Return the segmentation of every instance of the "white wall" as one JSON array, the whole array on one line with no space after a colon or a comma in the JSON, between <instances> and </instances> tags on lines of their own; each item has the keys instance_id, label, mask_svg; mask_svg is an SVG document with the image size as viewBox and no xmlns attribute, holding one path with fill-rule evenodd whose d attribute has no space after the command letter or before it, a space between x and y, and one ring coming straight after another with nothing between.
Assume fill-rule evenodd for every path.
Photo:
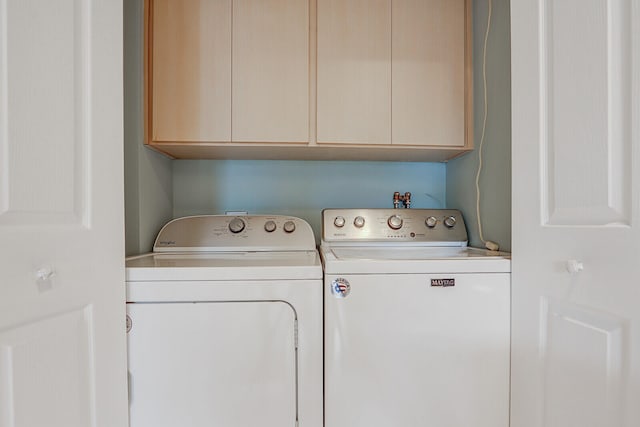
<instances>
[{"instance_id":1,"label":"white wall","mask_svg":"<svg viewBox=\"0 0 640 427\"><path fill-rule=\"evenodd\" d=\"M509 0L493 0L492 24L488 40L486 73L487 77L488 111L483 157L484 164L480 180L481 200L481 214L484 239L499 242L501 249L509 251L511 247L511 128L510 98L511 94L510 77L510 31ZM482 246L479 236L477 223L475 181L478 162L478 147L480 143L483 115L482 52L487 20L488 0L474 0L474 111L475 119L474 132L476 149L471 153L447 163L447 197L448 207L462 209L470 236L470 241L473 246Z\"/></svg>"},{"instance_id":2,"label":"white wall","mask_svg":"<svg viewBox=\"0 0 640 427\"><path fill-rule=\"evenodd\" d=\"M126 254L131 255L149 251L160 227L172 217L172 192L171 160L143 146L143 0L124 0L124 90L125 198L125 230Z\"/></svg>"}]
</instances>

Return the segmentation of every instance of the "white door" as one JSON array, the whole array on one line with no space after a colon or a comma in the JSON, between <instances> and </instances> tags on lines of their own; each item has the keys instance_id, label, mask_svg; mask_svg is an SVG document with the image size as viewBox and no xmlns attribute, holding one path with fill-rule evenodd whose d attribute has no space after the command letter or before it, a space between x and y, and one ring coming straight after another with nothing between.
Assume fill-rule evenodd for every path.
<instances>
[{"instance_id":1,"label":"white door","mask_svg":"<svg viewBox=\"0 0 640 427\"><path fill-rule=\"evenodd\" d=\"M122 1L32 0L0 0L0 427L123 427L127 425L126 355L123 222Z\"/></svg>"},{"instance_id":2,"label":"white door","mask_svg":"<svg viewBox=\"0 0 640 427\"><path fill-rule=\"evenodd\" d=\"M513 198L513 269L512 392L512 427L636 427L640 425L640 211L640 0L512 0Z\"/></svg>"}]
</instances>

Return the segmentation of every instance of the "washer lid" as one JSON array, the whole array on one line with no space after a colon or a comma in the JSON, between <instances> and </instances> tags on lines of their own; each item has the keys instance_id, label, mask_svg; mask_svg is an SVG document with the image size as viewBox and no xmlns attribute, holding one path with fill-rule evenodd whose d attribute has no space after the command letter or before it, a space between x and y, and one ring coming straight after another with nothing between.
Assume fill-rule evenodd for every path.
<instances>
[{"instance_id":1,"label":"washer lid","mask_svg":"<svg viewBox=\"0 0 640 427\"><path fill-rule=\"evenodd\" d=\"M510 272L510 254L469 247L431 247L399 246L340 246L322 245L321 252L325 273L341 274L360 273L364 274L435 273L463 273L486 272Z\"/></svg>"},{"instance_id":2,"label":"washer lid","mask_svg":"<svg viewBox=\"0 0 640 427\"><path fill-rule=\"evenodd\" d=\"M316 250L308 251L236 252L203 253L199 252L171 253L154 253L127 258L126 263L126 281L181 281L198 280L202 281L241 280L289 280L322 279L322 271L320 259Z\"/></svg>"},{"instance_id":3,"label":"washer lid","mask_svg":"<svg viewBox=\"0 0 640 427\"><path fill-rule=\"evenodd\" d=\"M492 252L481 249L469 247L424 247L402 246L398 245L389 247L379 246L374 246L364 247L360 246L344 247L339 247L331 246L331 251L337 259L346 260L360 259L379 260L407 260L448 259L483 258L502 258L509 254L498 252Z\"/></svg>"}]
</instances>

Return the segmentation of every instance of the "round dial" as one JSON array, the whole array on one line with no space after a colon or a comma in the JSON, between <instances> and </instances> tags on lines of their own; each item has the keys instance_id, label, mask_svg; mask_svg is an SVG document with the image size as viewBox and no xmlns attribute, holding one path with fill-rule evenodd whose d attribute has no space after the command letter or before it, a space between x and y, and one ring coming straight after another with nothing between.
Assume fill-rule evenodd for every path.
<instances>
[{"instance_id":1,"label":"round dial","mask_svg":"<svg viewBox=\"0 0 640 427\"><path fill-rule=\"evenodd\" d=\"M244 221L240 218L233 218L229 224L229 230L233 233L238 233L244 230L246 225Z\"/></svg>"},{"instance_id":2,"label":"round dial","mask_svg":"<svg viewBox=\"0 0 640 427\"><path fill-rule=\"evenodd\" d=\"M444 223L446 227L451 228L455 226L456 222L456 218L454 216L450 216L446 218L445 217Z\"/></svg>"},{"instance_id":3,"label":"round dial","mask_svg":"<svg viewBox=\"0 0 640 427\"><path fill-rule=\"evenodd\" d=\"M295 229L296 227L294 222L292 221L286 221L283 226L284 231L288 233L291 233L296 230Z\"/></svg>"},{"instance_id":4,"label":"round dial","mask_svg":"<svg viewBox=\"0 0 640 427\"><path fill-rule=\"evenodd\" d=\"M341 216L337 216L334 220L334 225L339 228L342 228L345 224L346 223L345 218Z\"/></svg>"},{"instance_id":5,"label":"round dial","mask_svg":"<svg viewBox=\"0 0 640 427\"><path fill-rule=\"evenodd\" d=\"M275 221L271 220L270 220L266 222L264 226L265 231L269 232L270 233L276 230L277 227Z\"/></svg>"},{"instance_id":6,"label":"round dial","mask_svg":"<svg viewBox=\"0 0 640 427\"><path fill-rule=\"evenodd\" d=\"M365 224L365 219L361 216L357 216L354 220L354 226L358 228L362 228Z\"/></svg>"},{"instance_id":7,"label":"round dial","mask_svg":"<svg viewBox=\"0 0 640 427\"><path fill-rule=\"evenodd\" d=\"M425 221L425 225L429 228L434 228L437 224L437 219L433 216L429 216Z\"/></svg>"},{"instance_id":8,"label":"round dial","mask_svg":"<svg viewBox=\"0 0 640 427\"><path fill-rule=\"evenodd\" d=\"M387 222L388 226L392 229L397 230L401 228L403 224L403 221L401 217L397 215L393 215L388 218Z\"/></svg>"}]
</instances>

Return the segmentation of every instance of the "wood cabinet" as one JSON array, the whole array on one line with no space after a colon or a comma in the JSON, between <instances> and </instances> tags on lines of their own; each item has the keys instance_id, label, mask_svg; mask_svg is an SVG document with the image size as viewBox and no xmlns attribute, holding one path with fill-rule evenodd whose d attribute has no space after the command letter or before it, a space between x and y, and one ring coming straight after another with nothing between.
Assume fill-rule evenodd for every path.
<instances>
[{"instance_id":1,"label":"wood cabinet","mask_svg":"<svg viewBox=\"0 0 640 427\"><path fill-rule=\"evenodd\" d=\"M466 146L466 135L467 95L472 89L466 73L467 61L466 17L465 0L318 0L318 56L317 70L318 105L317 142L438 146Z\"/></svg>"},{"instance_id":2,"label":"wood cabinet","mask_svg":"<svg viewBox=\"0 0 640 427\"><path fill-rule=\"evenodd\" d=\"M466 114L472 106L467 104L467 94L471 95L471 83L466 73L465 32L465 0L393 0L392 15L392 32L391 83L392 97L391 108L392 144L446 146L464 146L466 142Z\"/></svg>"},{"instance_id":3,"label":"wood cabinet","mask_svg":"<svg viewBox=\"0 0 640 427\"><path fill-rule=\"evenodd\" d=\"M317 0L317 139L319 143L326 142L355 144L390 144L391 137L391 0Z\"/></svg>"},{"instance_id":4,"label":"wood cabinet","mask_svg":"<svg viewBox=\"0 0 640 427\"><path fill-rule=\"evenodd\" d=\"M148 102L151 121L149 131L151 144L165 143L267 142L308 142L309 68L309 21L308 0L148 0L148 7Z\"/></svg>"},{"instance_id":5,"label":"wood cabinet","mask_svg":"<svg viewBox=\"0 0 640 427\"><path fill-rule=\"evenodd\" d=\"M151 113L150 140L154 142L165 142L180 141L189 142L230 141L231 137L231 0L155 0L149 2L148 39L148 109Z\"/></svg>"},{"instance_id":6,"label":"wood cabinet","mask_svg":"<svg viewBox=\"0 0 640 427\"><path fill-rule=\"evenodd\" d=\"M472 149L472 93L470 0L146 0L146 144L174 158L333 159L444 161Z\"/></svg>"},{"instance_id":7,"label":"wood cabinet","mask_svg":"<svg viewBox=\"0 0 640 427\"><path fill-rule=\"evenodd\" d=\"M309 0L233 0L232 87L232 141L251 142L296 142L309 143Z\"/></svg>"}]
</instances>

